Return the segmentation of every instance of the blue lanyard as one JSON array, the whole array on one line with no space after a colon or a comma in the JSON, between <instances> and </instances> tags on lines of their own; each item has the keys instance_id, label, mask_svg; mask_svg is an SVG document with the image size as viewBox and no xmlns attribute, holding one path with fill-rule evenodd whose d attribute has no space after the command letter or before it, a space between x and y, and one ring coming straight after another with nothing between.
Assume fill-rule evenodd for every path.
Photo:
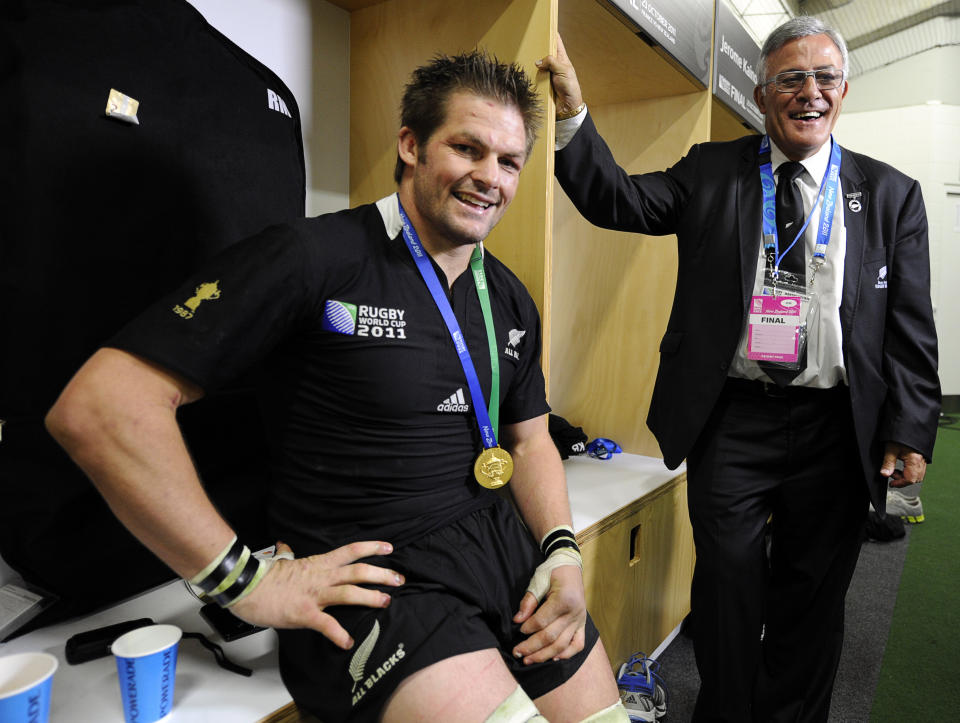
<instances>
[{"instance_id":1,"label":"blue lanyard","mask_svg":"<svg viewBox=\"0 0 960 723\"><path fill-rule=\"evenodd\" d=\"M841 163L841 149L831 136L831 151L828 168L821 182L816 201L797 235L786 249L781 254L776 226L775 185L770 158L770 137L764 134L759 151L761 158L766 156L766 160L759 166L763 196L762 219L765 252L774 251L774 274L778 274L781 261L803 235L819 204L823 202L820 225L818 229L814 254L811 264L816 271L822 265L830 239L839 180L839 174Z\"/></svg>"},{"instance_id":2,"label":"blue lanyard","mask_svg":"<svg viewBox=\"0 0 960 723\"><path fill-rule=\"evenodd\" d=\"M477 419L484 447L488 448L497 447L496 434L484 401L478 377L458 322L434 270L415 230L409 220L398 197L398 206L402 223L404 241L446 324L466 376L475 414ZM479 246L475 252L479 252Z\"/></svg>"}]
</instances>

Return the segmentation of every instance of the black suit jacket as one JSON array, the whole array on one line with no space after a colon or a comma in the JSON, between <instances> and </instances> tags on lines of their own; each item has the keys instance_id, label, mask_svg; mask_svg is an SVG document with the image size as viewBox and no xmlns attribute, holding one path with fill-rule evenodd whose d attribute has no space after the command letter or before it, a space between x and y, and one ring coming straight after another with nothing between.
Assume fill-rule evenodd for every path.
<instances>
[{"instance_id":1,"label":"black suit jacket","mask_svg":"<svg viewBox=\"0 0 960 723\"><path fill-rule=\"evenodd\" d=\"M738 343L755 278L761 235L761 191L758 169L759 135L730 142L697 144L668 171L630 176L619 167L588 116L572 141L556 155L555 172L561 186L583 216L600 227L652 235L677 234L679 266L676 292L668 325L660 346L661 360L647 421L671 470L680 464L700 435L721 392ZM885 440L900 442L931 458L941 401L937 365L937 345L930 298L927 222L919 184L887 165L843 148L839 205L843 208L847 239L841 307L842 345L850 392L859 454L873 504L880 510L887 482L878 474ZM860 210L853 212L847 202L858 201Z\"/></svg>"}]
</instances>

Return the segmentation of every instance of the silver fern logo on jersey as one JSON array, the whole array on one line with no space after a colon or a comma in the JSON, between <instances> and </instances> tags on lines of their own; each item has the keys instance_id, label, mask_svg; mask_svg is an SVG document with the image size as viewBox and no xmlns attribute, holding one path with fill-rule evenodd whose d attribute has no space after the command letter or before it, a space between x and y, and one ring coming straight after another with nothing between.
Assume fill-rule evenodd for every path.
<instances>
[{"instance_id":1,"label":"silver fern logo on jersey","mask_svg":"<svg viewBox=\"0 0 960 723\"><path fill-rule=\"evenodd\" d=\"M508 333L508 344L504 349L503 353L519 361L519 352L517 348L521 340L526 334L526 330L511 329Z\"/></svg>"},{"instance_id":2,"label":"silver fern logo on jersey","mask_svg":"<svg viewBox=\"0 0 960 723\"><path fill-rule=\"evenodd\" d=\"M386 660L382 661L370 675L366 676L366 668L368 661L380 635L380 628L379 621L375 621L371 630L352 657L347 670L354 682L352 689L352 705L355 706L378 681L405 658L404 644L400 643L395 651Z\"/></svg>"}]
</instances>

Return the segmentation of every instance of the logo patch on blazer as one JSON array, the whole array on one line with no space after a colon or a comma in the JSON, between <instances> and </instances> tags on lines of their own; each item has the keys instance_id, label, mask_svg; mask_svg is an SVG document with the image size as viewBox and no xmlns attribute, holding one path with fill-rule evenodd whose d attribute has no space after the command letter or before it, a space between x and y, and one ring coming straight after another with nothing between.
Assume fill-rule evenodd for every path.
<instances>
[{"instance_id":1,"label":"logo patch on blazer","mask_svg":"<svg viewBox=\"0 0 960 723\"><path fill-rule=\"evenodd\" d=\"M875 286L876 289L887 289L887 266L884 266L879 269L878 274L877 280Z\"/></svg>"}]
</instances>

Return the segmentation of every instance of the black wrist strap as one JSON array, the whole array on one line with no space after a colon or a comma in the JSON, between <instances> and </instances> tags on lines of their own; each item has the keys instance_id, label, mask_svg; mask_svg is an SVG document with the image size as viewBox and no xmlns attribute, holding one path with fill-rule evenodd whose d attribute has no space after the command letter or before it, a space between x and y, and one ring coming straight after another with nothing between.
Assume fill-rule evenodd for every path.
<instances>
[{"instance_id":1,"label":"black wrist strap","mask_svg":"<svg viewBox=\"0 0 960 723\"><path fill-rule=\"evenodd\" d=\"M242 555L245 546L238 538L231 547L227 554L212 572L197 584L204 592L209 593L220 585L228 576L237 564Z\"/></svg>"},{"instance_id":2,"label":"black wrist strap","mask_svg":"<svg viewBox=\"0 0 960 723\"><path fill-rule=\"evenodd\" d=\"M549 556L554 550L565 547L577 550L579 552L580 549L576 541L574 533L570 530L564 529L557 529L550 533L541 543L541 549L545 557Z\"/></svg>"},{"instance_id":3,"label":"black wrist strap","mask_svg":"<svg viewBox=\"0 0 960 723\"><path fill-rule=\"evenodd\" d=\"M219 666L231 672L248 677L252 676L252 670L234 663L228 659L220 646L212 642L201 633L193 632L183 632L183 638L189 638L198 640L202 646L213 652L216 661Z\"/></svg>"},{"instance_id":4,"label":"black wrist strap","mask_svg":"<svg viewBox=\"0 0 960 723\"><path fill-rule=\"evenodd\" d=\"M565 548L569 548L580 552L580 549L576 541L568 538L564 538L555 541L545 548L544 553L548 558L550 554L558 549Z\"/></svg>"},{"instance_id":5,"label":"black wrist strap","mask_svg":"<svg viewBox=\"0 0 960 723\"><path fill-rule=\"evenodd\" d=\"M240 574L232 584L219 594L210 597L221 606L225 606L234 600L243 592L254 577L259 569L260 565L260 560L251 554Z\"/></svg>"}]
</instances>

